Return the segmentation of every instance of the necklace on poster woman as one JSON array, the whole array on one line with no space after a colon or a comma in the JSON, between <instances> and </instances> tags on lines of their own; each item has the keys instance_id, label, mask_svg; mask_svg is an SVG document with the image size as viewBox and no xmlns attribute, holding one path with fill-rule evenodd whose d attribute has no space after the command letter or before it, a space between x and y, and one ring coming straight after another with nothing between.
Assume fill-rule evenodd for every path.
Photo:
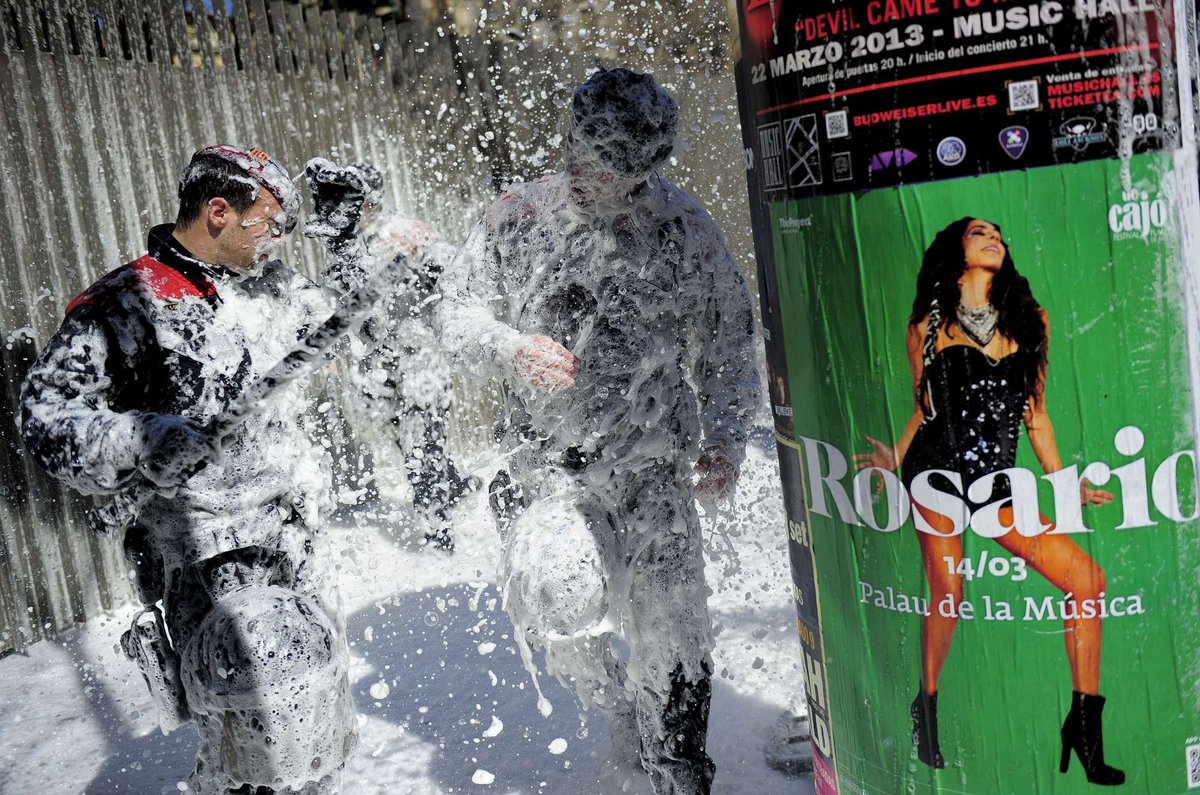
<instances>
[{"instance_id":1,"label":"necklace on poster woman","mask_svg":"<svg viewBox=\"0 0 1200 795\"><path fill-rule=\"evenodd\" d=\"M961 305L956 309L956 319L959 326L970 340L982 350L989 344L996 335L998 320L998 311L992 304L988 303L977 307L965 307ZM998 361L985 353L990 363L994 364Z\"/></svg>"}]
</instances>

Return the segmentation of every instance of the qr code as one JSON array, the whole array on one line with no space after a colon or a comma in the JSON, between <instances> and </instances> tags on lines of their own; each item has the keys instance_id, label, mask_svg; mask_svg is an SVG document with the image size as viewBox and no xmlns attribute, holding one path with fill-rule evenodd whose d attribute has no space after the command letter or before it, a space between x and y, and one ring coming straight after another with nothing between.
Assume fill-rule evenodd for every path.
<instances>
[{"instance_id":1,"label":"qr code","mask_svg":"<svg viewBox=\"0 0 1200 795\"><path fill-rule=\"evenodd\" d=\"M1200 745L1191 745L1186 748L1186 754L1188 785L1188 789L1192 789L1200 787Z\"/></svg>"},{"instance_id":2,"label":"qr code","mask_svg":"<svg viewBox=\"0 0 1200 795\"><path fill-rule=\"evenodd\" d=\"M1034 80L1027 80L1008 83L1009 111L1024 111L1035 110L1040 106L1038 81Z\"/></svg>"},{"instance_id":3,"label":"qr code","mask_svg":"<svg viewBox=\"0 0 1200 795\"><path fill-rule=\"evenodd\" d=\"M849 137L848 119L846 110L832 111L825 114L825 123L827 138L832 139Z\"/></svg>"}]
</instances>

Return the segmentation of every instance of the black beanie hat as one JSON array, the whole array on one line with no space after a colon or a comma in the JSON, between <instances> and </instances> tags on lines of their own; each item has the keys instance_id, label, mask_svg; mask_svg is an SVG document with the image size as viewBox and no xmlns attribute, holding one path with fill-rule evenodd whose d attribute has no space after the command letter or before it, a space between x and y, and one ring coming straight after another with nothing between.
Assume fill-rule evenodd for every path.
<instances>
[{"instance_id":1,"label":"black beanie hat","mask_svg":"<svg viewBox=\"0 0 1200 795\"><path fill-rule=\"evenodd\" d=\"M604 167L620 175L635 177L649 174L666 161L675 145L678 131L678 109L675 99L659 86L651 74L638 74L624 67L596 71L587 81L575 89L572 101L570 134L577 155L587 156L588 151Z\"/></svg>"}]
</instances>

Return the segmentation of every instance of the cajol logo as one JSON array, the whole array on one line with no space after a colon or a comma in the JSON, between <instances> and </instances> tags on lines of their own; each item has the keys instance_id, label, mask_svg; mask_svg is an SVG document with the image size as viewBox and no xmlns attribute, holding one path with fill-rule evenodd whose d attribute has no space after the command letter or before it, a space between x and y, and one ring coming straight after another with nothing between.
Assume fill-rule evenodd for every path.
<instances>
[{"instance_id":1,"label":"cajol logo","mask_svg":"<svg viewBox=\"0 0 1200 795\"><path fill-rule=\"evenodd\" d=\"M1108 224L1116 239L1139 238L1146 239L1153 230L1161 230L1167 225L1169 206L1167 199L1157 194L1152 198L1147 191L1130 190L1122 192L1122 202L1111 205L1108 212Z\"/></svg>"}]
</instances>

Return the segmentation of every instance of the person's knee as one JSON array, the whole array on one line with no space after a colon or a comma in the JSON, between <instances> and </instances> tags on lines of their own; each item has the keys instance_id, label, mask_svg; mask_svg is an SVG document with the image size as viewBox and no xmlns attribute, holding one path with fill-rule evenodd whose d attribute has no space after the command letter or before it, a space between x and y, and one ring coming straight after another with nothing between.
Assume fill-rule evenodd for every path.
<instances>
[{"instance_id":1,"label":"person's knee","mask_svg":"<svg viewBox=\"0 0 1200 795\"><path fill-rule=\"evenodd\" d=\"M598 625L603 620L608 608L607 585L601 568L591 556L586 555L570 560L565 555L554 559L545 557L533 560L511 575L506 595L508 608L521 616L525 628L535 630L539 635L549 638L569 637Z\"/></svg>"},{"instance_id":2,"label":"person's knee","mask_svg":"<svg viewBox=\"0 0 1200 795\"><path fill-rule=\"evenodd\" d=\"M1106 591L1107 585L1105 571L1093 561L1086 571L1085 579L1080 583L1074 595L1076 599L1099 599L1101 594Z\"/></svg>"},{"instance_id":3,"label":"person's knee","mask_svg":"<svg viewBox=\"0 0 1200 795\"><path fill-rule=\"evenodd\" d=\"M505 583L506 606L516 623L547 637L562 637L585 631L599 624L607 613L609 597L608 586L609 566L605 552L597 542L585 516L568 500L536 501L513 523L506 546L502 576Z\"/></svg>"},{"instance_id":4,"label":"person's knee","mask_svg":"<svg viewBox=\"0 0 1200 795\"><path fill-rule=\"evenodd\" d=\"M193 634L183 652L182 678L190 709L197 718L203 736L210 732L219 736L205 737L205 743L220 760L211 760L236 780L258 783L316 781L340 767L354 744L354 721L348 683L348 656L335 625L313 598L276 586L257 586L231 592L217 602Z\"/></svg>"}]
</instances>

